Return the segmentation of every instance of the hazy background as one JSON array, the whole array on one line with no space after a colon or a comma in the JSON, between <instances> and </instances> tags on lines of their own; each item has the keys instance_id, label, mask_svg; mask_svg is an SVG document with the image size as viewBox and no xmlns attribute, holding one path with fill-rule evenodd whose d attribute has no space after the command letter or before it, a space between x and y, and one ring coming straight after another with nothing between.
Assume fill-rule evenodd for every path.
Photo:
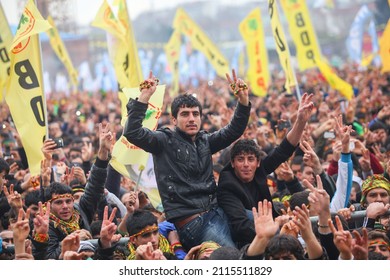
<instances>
[{"instance_id":1,"label":"hazy background","mask_svg":"<svg viewBox=\"0 0 390 280\"><path fill-rule=\"evenodd\" d=\"M238 29L239 24L253 8L260 7L263 21L270 64L271 69L279 67L268 16L268 1L230 0L199 1L187 0L127 0L128 10L131 18L144 74L151 69L165 82L170 82L170 71L167 67L163 47L167 42L172 32L172 22L177 8L182 7L192 17L211 38L228 60L232 68L237 67L240 55L246 50ZM115 82L110 80L115 79L107 54L106 34L103 30L90 26L103 0L36 0L38 8L45 18L49 13L54 19L69 52L74 65L82 75L89 75L97 87L101 86L108 87ZM388 0L306 0L322 53L335 65L340 65L348 59L345 43L351 25L358 11L363 4L367 4L374 15L378 36L380 36L390 15ZM213 69L200 53L192 49L190 43L183 37L182 55L180 65L181 80L203 78L212 79L215 75ZM66 81L67 75L62 64L55 55L48 42L47 36L41 36L44 68L47 83L54 87ZM27 0L0 0L9 22L14 33L25 4ZM282 10L279 9L286 34L289 41L288 28ZM363 43L365 52L369 52L371 46L369 41ZM290 50L294 60L295 48L290 40ZM63 82L58 82L59 75ZM113 0L107 1L112 4Z\"/></svg>"}]
</instances>

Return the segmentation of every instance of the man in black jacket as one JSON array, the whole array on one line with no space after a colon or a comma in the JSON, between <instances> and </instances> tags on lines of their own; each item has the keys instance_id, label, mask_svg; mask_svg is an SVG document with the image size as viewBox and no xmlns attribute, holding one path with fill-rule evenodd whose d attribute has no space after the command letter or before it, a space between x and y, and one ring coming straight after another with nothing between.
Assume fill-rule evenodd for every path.
<instances>
[{"instance_id":1,"label":"man in black jacket","mask_svg":"<svg viewBox=\"0 0 390 280\"><path fill-rule=\"evenodd\" d=\"M240 247L251 242L256 235L251 211L252 207L257 207L258 202L265 199L272 201L270 192L267 185L267 175L273 172L279 165L287 160L293 153L299 142L314 105L311 101L313 95L309 95L305 93L302 98L298 113L297 119L293 126L279 146L273 149L265 158L260 161L260 150L256 143L252 140L239 140L233 147L231 151L231 162L225 166L221 173L219 178L217 195L218 203L224 211L228 217L232 232L232 236L238 247ZM273 217L278 216L273 207Z\"/></svg>"},{"instance_id":2,"label":"man in black jacket","mask_svg":"<svg viewBox=\"0 0 390 280\"><path fill-rule=\"evenodd\" d=\"M200 131L202 110L201 104L194 96L187 94L177 96L173 101L171 107L172 121L176 129L163 128L153 131L141 126L148 106L148 101L155 91L158 82L150 72L149 78L140 85L141 94L137 100L131 99L127 105L128 111L128 118L123 135L133 144L152 154L153 158L157 184L167 220L175 224L183 247L188 250L204 241L212 240L223 246L233 246L226 217L221 209L217 207L216 198L216 191L217 187L213 174L212 154L226 148L240 137L246 128L250 112L250 106L247 87L243 81L237 78L233 70L233 79L227 74L228 81L239 101L232 119L228 125L220 130L210 134L204 131Z\"/></svg>"}]
</instances>

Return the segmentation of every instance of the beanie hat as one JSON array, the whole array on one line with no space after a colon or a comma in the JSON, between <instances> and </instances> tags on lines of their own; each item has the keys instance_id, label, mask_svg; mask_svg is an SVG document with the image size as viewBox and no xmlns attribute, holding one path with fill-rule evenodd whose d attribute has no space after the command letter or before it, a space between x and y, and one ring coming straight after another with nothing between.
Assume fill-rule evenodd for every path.
<instances>
[{"instance_id":1,"label":"beanie hat","mask_svg":"<svg viewBox=\"0 0 390 280\"><path fill-rule=\"evenodd\" d=\"M386 179L383 175L375 174L372 176L370 176L363 182L362 187L362 195L361 200L360 202L363 207L366 202L366 198L367 194L370 190L378 188L382 188L386 190L389 194L390 196L390 181Z\"/></svg>"}]
</instances>

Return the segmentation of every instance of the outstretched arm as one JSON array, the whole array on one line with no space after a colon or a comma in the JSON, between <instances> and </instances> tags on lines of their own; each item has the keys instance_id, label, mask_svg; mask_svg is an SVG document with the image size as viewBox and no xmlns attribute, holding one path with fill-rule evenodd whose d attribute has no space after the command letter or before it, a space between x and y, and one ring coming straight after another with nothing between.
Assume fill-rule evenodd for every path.
<instances>
[{"instance_id":1,"label":"outstretched arm","mask_svg":"<svg viewBox=\"0 0 390 280\"><path fill-rule=\"evenodd\" d=\"M298 145L300 141L302 135L307 122L309 119L311 115L312 110L314 106L313 102L311 101L313 97L313 94L309 94L305 93L302 97L300 105L299 105L297 118L292 128L288 133L286 137L289 142L294 146Z\"/></svg>"}]
</instances>

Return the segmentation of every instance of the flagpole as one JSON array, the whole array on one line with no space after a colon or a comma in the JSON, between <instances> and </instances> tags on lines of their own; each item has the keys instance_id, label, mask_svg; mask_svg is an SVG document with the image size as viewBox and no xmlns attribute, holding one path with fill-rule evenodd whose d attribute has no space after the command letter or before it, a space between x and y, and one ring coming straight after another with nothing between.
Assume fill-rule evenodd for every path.
<instances>
[{"instance_id":1,"label":"flagpole","mask_svg":"<svg viewBox=\"0 0 390 280\"><path fill-rule=\"evenodd\" d=\"M136 185L134 191L137 191L139 188L140 179L141 179L144 168L144 167L142 164L139 168L140 172L138 176Z\"/></svg>"},{"instance_id":2,"label":"flagpole","mask_svg":"<svg viewBox=\"0 0 390 280\"><path fill-rule=\"evenodd\" d=\"M45 122L46 138L44 139L49 139L48 122L47 105L46 100L46 96L44 88L44 82L43 69L42 50L41 39L40 34L37 34L38 36L39 51L40 61L41 66L40 69L42 79L41 82L42 93L44 117ZM37 8L38 10L37 1L38 0L34 0L35 5Z\"/></svg>"}]
</instances>

